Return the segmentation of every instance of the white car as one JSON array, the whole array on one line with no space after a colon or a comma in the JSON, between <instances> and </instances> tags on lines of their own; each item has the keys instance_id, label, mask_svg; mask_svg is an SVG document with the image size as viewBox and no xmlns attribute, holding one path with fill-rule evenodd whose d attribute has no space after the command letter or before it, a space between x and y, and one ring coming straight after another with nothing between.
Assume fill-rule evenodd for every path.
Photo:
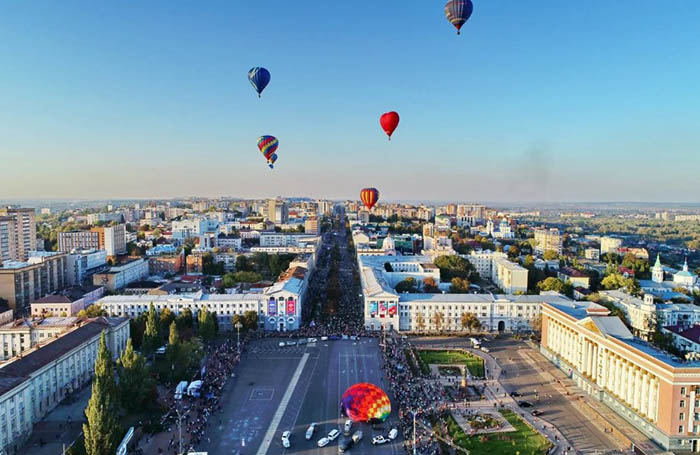
<instances>
[{"instance_id":1,"label":"white car","mask_svg":"<svg viewBox=\"0 0 700 455\"><path fill-rule=\"evenodd\" d=\"M281 347L285 347L286 343L285 345L285 342L279 342L278 346Z\"/></svg>"},{"instance_id":2,"label":"white car","mask_svg":"<svg viewBox=\"0 0 700 455\"><path fill-rule=\"evenodd\" d=\"M398 435L398 431L396 428L392 428L389 432L388 434L388 438L391 440L395 440Z\"/></svg>"},{"instance_id":3,"label":"white car","mask_svg":"<svg viewBox=\"0 0 700 455\"><path fill-rule=\"evenodd\" d=\"M332 429L328 434L328 436L327 436L330 441L337 439L340 434L340 431L337 429Z\"/></svg>"},{"instance_id":4,"label":"white car","mask_svg":"<svg viewBox=\"0 0 700 455\"><path fill-rule=\"evenodd\" d=\"M372 440L372 444L375 445L379 445L390 442L388 441L390 440L383 437L385 436L381 435L376 435Z\"/></svg>"},{"instance_id":5,"label":"white car","mask_svg":"<svg viewBox=\"0 0 700 455\"><path fill-rule=\"evenodd\" d=\"M289 438L291 434L290 431L284 431L282 435L282 444L284 448L289 448L290 446L290 442Z\"/></svg>"},{"instance_id":6,"label":"white car","mask_svg":"<svg viewBox=\"0 0 700 455\"><path fill-rule=\"evenodd\" d=\"M315 430L316 423L311 423L306 432L305 436L306 440L310 440L312 437Z\"/></svg>"},{"instance_id":7,"label":"white car","mask_svg":"<svg viewBox=\"0 0 700 455\"><path fill-rule=\"evenodd\" d=\"M326 336L322 336L321 339L321 341L327 341L328 339L328 337Z\"/></svg>"},{"instance_id":8,"label":"white car","mask_svg":"<svg viewBox=\"0 0 700 455\"><path fill-rule=\"evenodd\" d=\"M351 419L347 419L344 424L344 435L349 435L352 427L352 423L353 423Z\"/></svg>"},{"instance_id":9,"label":"white car","mask_svg":"<svg viewBox=\"0 0 700 455\"><path fill-rule=\"evenodd\" d=\"M322 437L317 443L318 447L324 447L329 444L330 440L326 437Z\"/></svg>"},{"instance_id":10,"label":"white car","mask_svg":"<svg viewBox=\"0 0 700 455\"><path fill-rule=\"evenodd\" d=\"M308 343L316 343L318 341L317 338L315 338L311 337L313 338L308 338Z\"/></svg>"}]
</instances>

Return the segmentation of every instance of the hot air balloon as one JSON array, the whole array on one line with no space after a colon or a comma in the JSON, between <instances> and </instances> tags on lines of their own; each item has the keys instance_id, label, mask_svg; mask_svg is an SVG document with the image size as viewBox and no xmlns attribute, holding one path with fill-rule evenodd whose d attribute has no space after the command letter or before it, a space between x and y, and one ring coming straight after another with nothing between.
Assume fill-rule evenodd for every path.
<instances>
[{"instance_id":1,"label":"hot air balloon","mask_svg":"<svg viewBox=\"0 0 700 455\"><path fill-rule=\"evenodd\" d=\"M471 0L449 0L445 6L445 14L447 19L457 30L457 34L460 35L460 30L463 25L470 17L473 11L473 4Z\"/></svg>"},{"instance_id":2,"label":"hot air balloon","mask_svg":"<svg viewBox=\"0 0 700 455\"><path fill-rule=\"evenodd\" d=\"M367 208L370 211L379 199L379 191L375 188L363 188L360 195L363 203Z\"/></svg>"},{"instance_id":3,"label":"hot air balloon","mask_svg":"<svg viewBox=\"0 0 700 455\"><path fill-rule=\"evenodd\" d=\"M382 128L386 133L390 140L392 134L397 127L399 122L399 114L393 111L391 111L381 115L380 120L380 124Z\"/></svg>"},{"instance_id":4,"label":"hot air balloon","mask_svg":"<svg viewBox=\"0 0 700 455\"><path fill-rule=\"evenodd\" d=\"M358 383L348 388L343 395L341 399L341 409L344 414L355 422L374 422L385 421L391 412L391 403L386 393L381 389L375 385L368 383Z\"/></svg>"},{"instance_id":5,"label":"hot air balloon","mask_svg":"<svg viewBox=\"0 0 700 455\"><path fill-rule=\"evenodd\" d=\"M268 70L262 67L255 67L250 69L248 73L248 77L251 84L254 88L260 97L262 92L269 83L271 78L270 74Z\"/></svg>"},{"instance_id":6,"label":"hot air balloon","mask_svg":"<svg viewBox=\"0 0 700 455\"><path fill-rule=\"evenodd\" d=\"M258 138L257 144L260 151L266 159L270 168L274 168L273 164L277 159L277 154L275 153L277 149L279 144L278 140L273 136L265 135Z\"/></svg>"}]
</instances>

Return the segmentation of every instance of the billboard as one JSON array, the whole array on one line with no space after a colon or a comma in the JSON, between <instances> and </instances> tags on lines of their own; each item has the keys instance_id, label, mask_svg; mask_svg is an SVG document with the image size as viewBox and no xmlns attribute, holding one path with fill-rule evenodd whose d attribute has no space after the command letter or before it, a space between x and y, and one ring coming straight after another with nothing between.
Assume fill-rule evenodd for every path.
<instances>
[{"instance_id":1,"label":"billboard","mask_svg":"<svg viewBox=\"0 0 700 455\"><path fill-rule=\"evenodd\" d=\"M268 315L271 316L275 316L277 313L277 306L276 302L274 298L269 299L268 308Z\"/></svg>"},{"instance_id":2,"label":"billboard","mask_svg":"<svg viewBox=\"0 0 700 455\"><path fill-rule=\"evenodd\" d=\"M398 303L396 302L390 302L388 308L389 317L390 316L396 316L398 307Z\"/></svg>"},{"instance_id":3,"label":"billboard","mask_svg":"<svg viewBox=\"0 0 700 455\"><path fill-rule=\"evenodd\" d=\"M383 301L380 301L379 304L379 312L382 317L384 317L385 314L386 316L387 310L387 303Z\"/></svg>"},{"instance_id":4,"label":"billboard","mask_svg":"<svg viewBox=\"0 0 700 455\"><path fill-rule=\"evenodd\" d=\"M372 317L376 317L378 305L376 301L374 302L370 302L369 304L369 308L370 316Z\"/></svg>"},{"instance_id":5,"label":"billboard","mask_svg":"<svg viewBox=\"0 0 700 455\"><path fill-rule=\"evenodd\" d=\"M287 301L286 312L288 316L293 316L296 314L295 307L295 302L293 298L289 297Z\"/></svg>"}]
</instances>

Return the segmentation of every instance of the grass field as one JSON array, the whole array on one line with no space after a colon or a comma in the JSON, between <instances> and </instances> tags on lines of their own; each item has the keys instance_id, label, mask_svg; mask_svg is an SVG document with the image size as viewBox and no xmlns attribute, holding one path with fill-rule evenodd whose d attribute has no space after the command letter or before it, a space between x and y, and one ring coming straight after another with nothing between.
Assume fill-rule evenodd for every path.
<instances>
[{"instance_id":1,"label":"grass field","mask_svg":"<svg viewBox=\"0 0 700 455\"><path fill-rule=\"evenodd\" d=\"M446 364L444 365L455 364L466 365L472 376L477 377L484 377L484 364L483 359L474 355L461 351L439 350L422 350L417 352L425 364Z\"/></svg>"},{"instance_id":2,"label":"grass field","mask_svg":"<svg viewBox=\"0 0 700 455\"><path fill-rule=\"evenodd\" d=\"M545 455L552 444L547 439L532 429L515 414L509 410L502 410L501 413L516 430L512 432L480 435L468 437L450 414L446 423L450 434L456 444L468 450L471 455Z\"/></svg>"}]
</instances>

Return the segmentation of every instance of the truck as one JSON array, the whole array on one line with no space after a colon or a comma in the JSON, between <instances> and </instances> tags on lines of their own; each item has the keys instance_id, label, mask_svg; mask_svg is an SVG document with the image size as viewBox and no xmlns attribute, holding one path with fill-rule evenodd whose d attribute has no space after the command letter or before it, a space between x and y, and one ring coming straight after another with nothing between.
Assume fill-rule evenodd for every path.
<instances>
[{"instance_id":1,"label":"truck","mask_svg":"<svg viewBox=\"0 0 700 455\"><path fill-rule=\"evenodd\" d=\"M188 388L188 382L186 381L181 381L177 386L175 392L174 399L178 400L182 399L183 395L187 392Z\"/></svg>"},{"instance_id":2,"label":"truck","mask_svg":"<svg viewBox=\"0 0 700 455\"><path fill-rule=\"evenodd\" d=\"M469 339L471 343L472 347L477 348L477 349L480 348L481 344L479 339L472 337L469 338Z\"/></svg>"},{"instance_id":3,"label":"truck","mask_svg":"<svg viewBox=\"0 0 700 455\"><path fill-rule=\"evenodd\" d=\"M195 397L199 397L202 386L202 381L200 380L196 380L191 383L187 389L187 394L190 396Z\"/></svg>"}]
</instances>

